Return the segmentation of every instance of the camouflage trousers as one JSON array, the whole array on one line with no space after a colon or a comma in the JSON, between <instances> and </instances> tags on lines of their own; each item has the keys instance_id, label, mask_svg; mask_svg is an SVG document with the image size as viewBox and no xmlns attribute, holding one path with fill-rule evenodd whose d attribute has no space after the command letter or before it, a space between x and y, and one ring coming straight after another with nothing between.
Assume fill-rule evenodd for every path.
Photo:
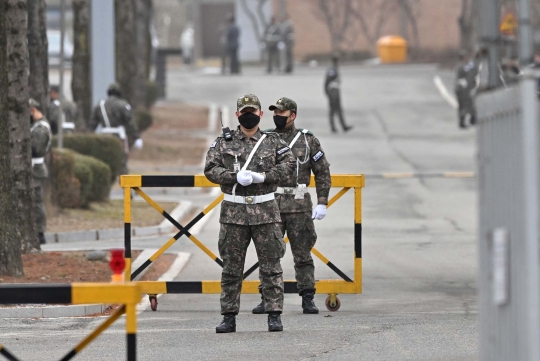
<instances>
[{"instance_id":1,"label":"camouflage trousers","mask_svg":"<svg viewBox=\"0 0 540 361\"><path fill-rule=\"evenodd\" d=\"M221 281L222 291L220 299L221 307L221 314L231 313L238 314L240 306L240 296L242 287L243 275L246 253L251 239L253 239L260 265L260 276L262 288L262 294L265 301L266 312L281 312L283 308L284 289L282 271L280 260L285 254L285 244L283 240L283 234L278 223L273 223L257 225L242 225L222 223L220 227L219 242L219 252L224 264Z\"/></svg>"},{"instance_id":2,"label":"camouflage trousers","mask_svg":"<svg viewBox=\"0 0 540 361\"><path fill-rule=\"evenodd\" d=\"M315 287L314 264L311 254L311 250L315 245L317 237L314 227L314 223L311 217L313 212L309 211L308 212L288 213L281 213L281 217L282 221L281 226L282 232L288 236L291 249L293 256L295 272L298 290L300 295L307 290L316 291Z\"/></svg>"},{"instance_id":3,"label":"camouflage trousers","mask_svg":"<svg viewBox=\"0 0 540 361\"><path fill-rule=\"evenodd\" d=\"M33 179L32 184L33 188L34 202L34 209L36 220L36 225L38 233L45 233L46 227L46 217L45 208L43 200L43 181L38 179Z\"/></svg>"}]
</instances>

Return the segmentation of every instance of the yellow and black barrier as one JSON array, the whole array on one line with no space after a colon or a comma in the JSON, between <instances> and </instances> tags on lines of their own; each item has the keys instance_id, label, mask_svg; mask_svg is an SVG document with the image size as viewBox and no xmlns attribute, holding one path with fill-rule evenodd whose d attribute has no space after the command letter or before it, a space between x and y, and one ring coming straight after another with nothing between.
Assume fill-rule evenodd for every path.
<instances>
[{"instance_id":1,"label":"yellow and black barrier","mask_svg":"<svg viewBox=\"0 0 540 361\"><path fill-rule=\"evenodd\" d=\"M70 360L81 351L119 318L122 314L126 314L127 361L136 361L136 345L137 317L136 307L142 294L141 287L136 283L115 284L109 283L73 283L71 284L8 284L0 285L0 304L30 304L34 303L45 304L49 303L72 304L96 304L100 303L111 304L121 304L122 306L103 323L63 357L61 361ZM0 354L12 361L20 360L0 344Z\"/></svg>"},{"instance_id":2,"label":"yellow and black barrier","mask_svg":"<svg viewBox=\"0 0 540 361\"><path fill-rule=\"evenodd\" d=\"M219 196L199 214L184 227L175 220L154 201L139 188L144 187L218 187L218 185L209 181L204 175L174 176L157 176L125 175L121 177L120 183L124 190L125 252L126 265L125 272L125 280L132 280L151 264L184 234L214 261L223 268L223 262L193 235L188 231L223 200L223 193ZM326 305L329 310L334 311L338 309L341 304L336 294L357 294L362 292L362 189L364 185L364 175L332 175L332 187L343 187L329 202L328 208L351 189L354 189L354 275L353 280L349 277L314 247L311 252L339 275L344 280L322 280L317 282L316 286L318 293L328 293ZM173 224L179 231L135 271L131 273L131 188L157 211ZM184 282L175 281L173 282L139 282L142 293L148 294L152 297L157 294L178 293L221 293L220 281L206 281ZM244 281L241 293L259 293L258 287L259 281ZM298 293L295 281L285 281L285 293ZM244 279L258 268L257 263L244 273ZM310 187L314 187L315 181L313 176Z\"/></svg>"}]
</instances>

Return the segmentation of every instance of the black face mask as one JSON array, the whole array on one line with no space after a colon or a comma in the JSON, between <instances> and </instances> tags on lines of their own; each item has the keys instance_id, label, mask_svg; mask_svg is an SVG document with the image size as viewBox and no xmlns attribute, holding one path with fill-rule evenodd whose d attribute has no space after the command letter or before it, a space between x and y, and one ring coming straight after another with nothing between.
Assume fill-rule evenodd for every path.
<instances>
[{"instance_id":1,"label":"black face mask","mask_svg":"<svg viewBox=\"0 0 540 361\"><path fill-rule=\"evenodd\" d=\"M247 129L251 129L258 125L260 121L260 116L250 112L248 112L239 116L238 119L240 123L243 127Z\"/></svg>"},{"instance_id":2,"label":"black face mask","mask_svg":"<svg viewBox=\"0 0 540 361\"><path fill-rule=\"evenodd\" d=\"M285 116L274 115L273 117L275 125L276 125L277 129L283 129L287 126L286 125L288 118L289 117Z\"/></svg>"}]
</instances>

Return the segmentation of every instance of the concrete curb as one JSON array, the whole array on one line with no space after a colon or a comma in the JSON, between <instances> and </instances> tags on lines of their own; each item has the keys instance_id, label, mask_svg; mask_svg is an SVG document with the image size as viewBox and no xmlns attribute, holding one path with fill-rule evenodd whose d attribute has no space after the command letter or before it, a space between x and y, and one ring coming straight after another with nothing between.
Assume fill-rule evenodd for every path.
<instances>
[{"instance_id":1,"label":"concrete curb","mask_svg":"<svg viewBox=\"0 0 540 361\"><path fill-rule=\"evenodd\" d=\"M124 237L124 228L119 228L117 229L92 230L68 232L50 233L46 233L45 236L49 243L69 243L85 241L95 241L113 239L120 239ZM132 236L136 237L141 236L163 235L168 234L174 231L175 227L171 225L168 220L164 220L159 226L139 227L134 227L132 230ZM179 220L192 208L192 202L188 201L182 201L171 213L171 215L174 219Z\"/></svg>"}]
</instances>

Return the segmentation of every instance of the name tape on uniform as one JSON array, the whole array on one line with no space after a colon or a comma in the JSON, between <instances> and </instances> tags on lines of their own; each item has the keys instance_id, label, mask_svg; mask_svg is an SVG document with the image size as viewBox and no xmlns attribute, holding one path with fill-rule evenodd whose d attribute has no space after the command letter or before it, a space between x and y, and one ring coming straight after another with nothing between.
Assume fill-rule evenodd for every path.
<instances>
[{"instance_id":1,"label":"name tape on uniform","mask_svg":"<svg viewBox=\"0 0 540 361\"><path fill-rule=\"evenodd\" d=\"M277 151L278 155L280 155L290 150L290 149L287 145L287 147L282 148Z\"/></svg>"},{"instance_id":2,"label":"name tape on uniform","mask_svg":"<svg viewBox=\"0 0 540 361\"><path fill-rule=\"evenodd\" d=\"M324 152L320 151L319 151L313 156L313 160L316 162L321 158L324 156Z\"/></svg>"}]
</instances>

